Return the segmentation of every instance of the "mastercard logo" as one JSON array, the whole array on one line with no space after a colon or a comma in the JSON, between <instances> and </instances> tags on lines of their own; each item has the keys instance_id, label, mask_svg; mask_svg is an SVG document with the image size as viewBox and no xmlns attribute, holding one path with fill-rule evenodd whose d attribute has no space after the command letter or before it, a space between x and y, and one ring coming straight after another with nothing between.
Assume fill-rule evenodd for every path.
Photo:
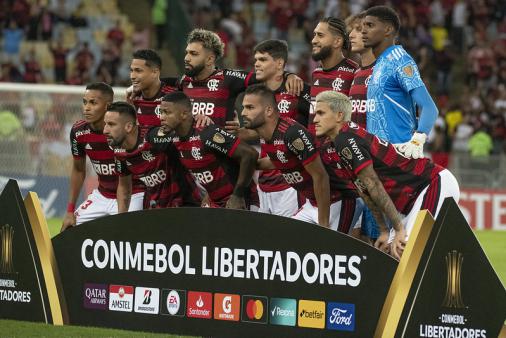
<instances>
[{"instance_id":1,"label":"mastercard logo","mask_svg":"<svg viewBox=\"0 0 506 338\"><path fill-rule=\"evenodd\" d=\"M246 322L265 323L267 322L267 318L268 302L267 297L259 296L243 296L242 309L242 320Z\"/></svg>"},{"instance_id":2,"label":"mastercard logo","mask_svg":"<svg viewBox=\"0 0 506 338\"><path fill-rule=\"evenodd\" d=\"M263 303L259 300L254 300L252 299L247 302L246 309L246 313L249 319L254 319L258 320L262 317L264 312L264 308Z\"/></svg>"}]
</instances>

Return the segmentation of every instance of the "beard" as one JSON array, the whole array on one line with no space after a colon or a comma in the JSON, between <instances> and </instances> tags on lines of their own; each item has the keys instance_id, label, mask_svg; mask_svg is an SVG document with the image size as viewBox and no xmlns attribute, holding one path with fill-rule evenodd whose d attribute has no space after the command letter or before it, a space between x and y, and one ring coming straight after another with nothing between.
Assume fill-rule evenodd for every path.
<instances>
[{"instance_id":1,"label":"beard","mask_svg":"<svg viewBox=\"0 0 506 338\"><path fill-rule=\"evenodd\" d=\"M203 63L202 63L195 66L189 66L192 68L185 68L184 72L185 74L186 75L190 77L194 77L198 75L205 68L205 64Z\"/></svg>"},{"instance_id":2,"label":"beard","mask_svg":"<svg viewBox=\"0 0 506 338\"><path fill-rule=\"evenodd\" d=\"M321 47L320 52L312 54L312 59L315 61L319 61L323 60L327 58L331 55L332 49L330 46L323 46L325 47Z\"/></svg>"},{"instance_id":3,"label":"beard","mask_svg":"<svg viewBox=\"0 0 506 338\"><path fill-rule=\"evenodd\" d=\"M243 117L243 122L244 128L249 129L256 129L260 127L265 124L265 120L262 116L258 116L258 117L252 120L251 120L244 118Z\"/></svg>"},{"instance_id":4,"label":"beard","mask_svg":"<svg viewBox=\"0 0 506 338\"><path fill-rule=\"evenodd\" d=\"M125 137L115 139L113 138L109 138L108 136L107 141L110 147L115 148L121 147L125 139Z\"/></svg>"}]
</instances>

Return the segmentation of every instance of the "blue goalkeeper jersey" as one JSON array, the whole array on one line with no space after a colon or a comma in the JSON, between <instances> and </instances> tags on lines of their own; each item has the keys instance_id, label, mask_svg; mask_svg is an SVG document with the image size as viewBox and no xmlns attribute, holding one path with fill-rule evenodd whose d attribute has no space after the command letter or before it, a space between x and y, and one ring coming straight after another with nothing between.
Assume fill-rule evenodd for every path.
<instances>
[{"instance_id":1,"label":"blue goalkeeper jersey","mask_svg":"<svg viewBox=\"0 0 506 338\"><path fill-rule=\"evenodd\" d=\"M368 85L367 94L367 131L379 137L392 143L401 143L408 142L411 138L417 127L416 105L409 93L413 89L424 86L415 62L402 46L398 45L394 45L383 51L376 61L371 78Z\"/></svg>"}]
</instances>

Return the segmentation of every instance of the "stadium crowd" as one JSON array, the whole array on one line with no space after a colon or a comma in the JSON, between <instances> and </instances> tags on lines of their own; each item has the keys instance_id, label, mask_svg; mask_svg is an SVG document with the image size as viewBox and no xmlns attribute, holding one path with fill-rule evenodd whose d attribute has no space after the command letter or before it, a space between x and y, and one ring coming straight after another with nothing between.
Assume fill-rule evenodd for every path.
<instances>
[{"instance_id":1,"label":"stadium crowd","mask_svg":"<svg viewBox=\"0 0 506 338\"><path fill-rule=\"evenodd\" d=\"M469 152L474 156L484 156L506 152L506 23L503 8L497 0L468 1L460 0L418 0L414 1L388 1L399 13L402 23L399 41L415 59L423 78L438 105L440 115L429 141L429 148L443 164L447 162L448 152ZM151 41L148 29L134 29L128 18L120 13L114 2L90 1L42 1L15 0L3 1L0 19L2 46L0 82L15 82L84 84L94 81L102 81L115 85L129 84L129 55L134 50L147 47ZM224 1L193 0L182 2L190 16L194 26L215 30L226 45L224 65L231 68L249 69L252 61L252 50L256 43L269 37L289 40L290 52L287 69L307 81L316 64L310 57L312 31L319 18L330 15L343 18L385 1L366 1L312 0L248 1L244 0ZM38 112L37 121L41 122L52 118ZM158 40L151 45L161 47L163 43Z\"/></svg>"}]
</instances>

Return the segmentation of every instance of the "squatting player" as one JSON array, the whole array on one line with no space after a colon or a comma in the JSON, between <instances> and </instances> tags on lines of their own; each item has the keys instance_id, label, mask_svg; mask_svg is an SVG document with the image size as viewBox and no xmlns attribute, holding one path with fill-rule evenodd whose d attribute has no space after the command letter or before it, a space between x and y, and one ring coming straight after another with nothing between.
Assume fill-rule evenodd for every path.
<instances>
[{"instance_id":1,"label":"squatting player","mask_svg":"<svg viewBox=\"0 0 506 338\"><path fill-rule=\"evenodd\" d=\"M349 98L339 93L329 91L318 94L316 104L316 115L315 120L322 132L333 138L342 164L353 176L353 180L359 191L378 221L382 232L375 245L384 251L387 247L387 243L391 243L390 249L393 256L399 259L402 253L415 221L418 211L426 209L436 218L445 198L453 197L457 203L460 195L458 183L451 172L435 164L424 158L420 159L407 158L390 143L372 134L350 121L351 115L351 104ZM384 215L392 227L390 234L387 230Z\"/></svg>"},{"instance_id":2,"label":"squatting player","mask_svg":"<svg viewBox=\"0 0 506 338\"><path fill-rule=\"evenodd\" d=\"M116 166L117 170L120 175L119 186L124 187L124 193L117 196L119 213L127 210L130 198L129 194L132 174L138 176L145 186L145 194L143 204L144 209L156 208L175 207L186 205L196 205L199 195L191 179L179 162L177 154L169 154L157 151L142 137L136 119L136 112L133 106L125 102L115 102L109 106L104 118L105 122L104 133L107 137L108 144L115 148ZM175 166L177 171L171 172ZM169 173L173 179L169 180Z\"/></svg>"},{"instance_id":3,"label":"squatting player","mask_svg":"<svg viewBox=\"0 0 506 338\"><path fill-rule=\"evenodd\" d=\"M367 125L368 132L392 143L403 153L408 157L418 158L423 157L423 145L436 120L438 113L437 108L421 78L416 64L410 55L399 45L394 44L400 28L400 21L396 12L387 6L376 6L368 9L362 23L362 35L364 46L372 48L376 61L371 79L368 84ZM417 119L417 105L421 110L419 119Z\"/></svg>"},{"instance_id":4,"label":"squatting player","mask_svg":"<svg viewBox=\"0 0 506 338\"><path fill-rule=\"evenodd\" d=\"M211 207L222 207L238 209L249 209L253 205L252 201L258 202L255 189L252 177L255 170L258 157L256 150L233 135L213 124L206 127L197 127L196 122L193 117L190 99L183 92L174 92L164 96L160 107L162 127L150 130L146 138L153 146L168 144L166 148L174 147L179 155L181 163L187 168L207 191ZM163 131L173 131L167 134Z\"/></svg>"},{"instance_id":5,"label":"squatting player","mask_svg":"<svg viewBox=\"0 0 506 338\"><path fill-rule=\"evenodd\" d=\"M307 129L292 119L280 117L274 97L274 93L263 85L256 85L248 88L245 93L242 115L245 127L251 129L255 129L265 144L264 149L268 156L259 160L259 170L276 169L281 171L287 183L306 197L307 201L293 218L314 223L336 230L347 232L357 221L361 212L361 208L355 208L356 194L355 189L334 185L334 176L329 180L329 174L335 176L335 171L327 169L320 157L320 153L311 134ZM341 200L347 198L352 199L353 203L349 208L341 208Z\"/></svg>"},{"instance_id":6,"label":"squatting player","mask_svg":"<svg viewBox=\"0 0 506 338\"><path fill-rule=\"evenodd\" d=\"M109 146L106 137L103 133L105 123L104 118L108 105L113 101L113 89L107 84L101 82L89 84L86 88L83 98L83 120L76 121L71 130L70 139L73 161L70 179L69 199L66 213L63 220L62 231L71 226L80 224L102 216L115 214L119 211L116 199L118 184L118 176L115 169L114 152ZM90 158L91 163L98 177L98 186L77 209L74 207L83 185L86 175L86 155ZM132 201L129 207L129 211L142 210L143 188L142 184L134 178L132 190Z\"/></svg>"}]
</instances>

